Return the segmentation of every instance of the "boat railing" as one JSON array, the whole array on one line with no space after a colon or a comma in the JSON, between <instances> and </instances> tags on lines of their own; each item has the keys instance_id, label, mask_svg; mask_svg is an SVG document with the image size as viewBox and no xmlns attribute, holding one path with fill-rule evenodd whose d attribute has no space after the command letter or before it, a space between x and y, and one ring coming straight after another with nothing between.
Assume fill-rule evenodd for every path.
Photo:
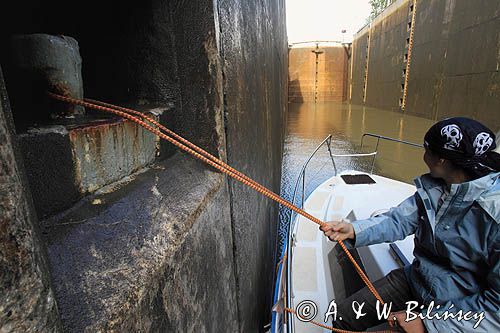
<instances>
[{"instance_id":1,"label":"boat railing","mask_svg":"<svg viewBox=\"0 0 500 333\"><path fill-rule=\"evenodd\" d=\"M393 138L381 135L370 133L365 133L362 135L360 149L363 150L364 144L364 138L367 137L373 137L377 139L376 141L376 145L374 150L375 154L373 156L370 173L373 174L376 158L376 157L381 139L382 140L390 141L407 145L413 146L419 148L423 148L423 145L403 140Z\"/></svg>"},{"instance_id":2,"label":"boat railing","mask_svg":"<svg viewBox=\"0 0 500 333\"><path fill-rule=\"evenodd\" d=\"M302 188L301 203L300 207L303 207L304 201L306 170L309 163L315 155L320 149L322 147L326 144L333 165L335 166L334 157L331 151L331 145L332 135L330 134L321 142L311 154L303 165L300 172L295 184L291 202L295 205L295 200L298 188L301 180L302 180Z\"/></svg>"},{"instance_id":3,"label":"boat railing","mask_svg":"<svg viewBox=\"0 0 500 333\"><path fill-rule=\"evenodd\" d=\"M307 168L310 162L319 150L326 145L334 171L335 175L337 175L337 168L335 162L335 157L356 157L373 156L377 154L377 152L365 153L343 154L333 154L331 149L332 135L330 134L321 142L311 154L303 165L295 184L291 200L292 204L295 204L298 189L301 183L301 193L300 208L304 207L306 179L306 174ZM287 290L287 298L286 303L288 307L293 307L292 300L293 295L291 286L293 285L292 280L292 271L291 260L293 255L292 251L294 239L292 231L293 230L294 218L297 215L292 211L290 215L289 228L287 245L287 282L286 286ZM286 314L289 323L294 323L291 313L286 312ZM288 331L291 332L291 325L288 326Z\"/></svg>"},{"instance_id":4,"label":"boat railing","mask_svg":"<svg viewBox=\"0 0 500 333\"><path fill-rule=\"evenodd\" d=\"M307 168L310 162L319 150L326 145L333 167L335 177L337 174L337 168L335 162L335 157L366 157L373 156L370 173L373 174L376 158L381 140L384 140L399 143L416 147L423 148L423 145L372 133L364 133L361 139L360 150L363 151L365 137L372 137L377 139L374 151L366 153L333 154L331 149L332 135L328 135L316 148L311 154L303 165L295 183L294 189L291 200L291 204L295 204L298 188L301 183L301 192L300 208L304 208L306 179L306 174ZM287 281L286 285L287 291L287 296L286 303L288 307L293 308L292 269L291 262L292 264L293 253L292 249L295 241L293 233L294 223L296 214L292 211L290 217L288 231L287 250L286 248L287 256L286 264L287 268ZM291 313L286 312L288 323L294 323ZM291 325L288 325L288 332L293 332Z\"/></svg>"},{"instance_id":5,"label":"boat railing","mask_svg":"<svg viewBox=\"0 0 500 333\"><path fill-rule=\"evenodd\" d=\"M332 135L330 134L321 142L311 154L303 165L295 184L291 200L291 204L295 204L295 201L300 182L302 179L302 190L301 199L299 207L302 208L304 206L306 170L309 163L319 150L325 145L326 145L333 165L335 170L334 154L332 154L331 147ZM293 307L292 300L293 297L292 292L292 269L291 264L293 243L294 241L292 232L294 217L296 214L292 211L290 215L287 244L286 251L287 255L286 266L287 267L286 272L287 276L286 280L287 296L285 301L287 307ZM286 322L295 324L294 323L291 312L285 312L284 314L287 318ZM287 332L291 333L292 329L291 325L287 325Z\"/></svg>"},{"instance_id":6,"label":"boat railing","mask_svg":"<svg viewBox=\"0 0 500 333\"><path fill-rule=\"evenodd\" d=\"M338 172L337 167L335 162L335 158L342 157L366 157L373 156L370 169L370 174L373 174L376 159L381 140L384 140L399 143L412 146L419 148L423 148L423 145L386 136L370 133L364 133L361 138L360 150L363 151L365 139L365 137L372 137L377 139L374 152L362 153L336 154L332 153L331 145L332 139L332 134L328 135L315 149L311 154L303 165L296 181L290 203L295 204L298 189L301 183L301 198L299 207L303 209L305 198L306 174L307 168L310 162L319 150L325 145L326 145L332 164L334 171L334 176L336 176ZM292 212L290 216L290 222L289 226L292 227L293 220L296 214Z\"/></svg>"}]
</instances>

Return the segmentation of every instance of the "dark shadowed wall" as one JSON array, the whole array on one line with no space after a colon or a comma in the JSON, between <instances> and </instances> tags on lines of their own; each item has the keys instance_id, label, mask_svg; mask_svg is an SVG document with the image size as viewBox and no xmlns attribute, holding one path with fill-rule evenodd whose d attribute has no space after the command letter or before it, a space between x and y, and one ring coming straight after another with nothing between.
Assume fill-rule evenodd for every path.
<instances>
[{"instance_id":1,"label":"dark shadowed wall","mask_svg":"<svg viewBox=\"0 0 500 333\"><path fill-rule=\"evenodd\" d=\"M30 182L23 190L27 196L31 192L43 219L32 221L42 228L42 245L48 248L48 264L59 315L53 301L48 316L56 330L59 318L65 331L157 331L258 332L269 322L273 288L278 212L276 204L175 149L168 143L157 147L155 140L145 139L135 125L89 110L79 119L48 119L44 122L33 121L34 109L22 115L12 102L19 140L24 140L22 152ZM33 33L64 34L75 38L80 45L84 96L133 107L158 116L160 122L276 192L280 189L282 151L287 103L287 47L285 21L285 1L172 0L166 1L152 0L120 4L91 1L75 10L62 1L47 3L34 0L14 5L8 17L0 23L0 38L5 48L0 51L0 61L6 70L5 84L14 101L25 95L12 87L20 87L26 78L14 74L9 44L11 35ZM105 177L84 190L78 172ZM43 293L49 293L49 276L37 281ZM56 196L45 195L47 178L54 185ZM142 160L131 169L120 168L120 162ZM30 296L21 294L13 306L24 304ZM107 170L120 169L112 178L103 171L105 165ZM147 159L138 158L146 149L149 153ZM13 223L19 228L24 222L20 218ZM8 243L0 238L0 247ZM20 326L23 318L14 318Z\"/></svg>"},{"instance_id":2,"label":"dark shadowed wall","mask_svg":"<svg viewBox=\"0 0 500 333\"><path fill-rule=\"evenodd\" d=\"M21 155L17 145L10 107L6 92L1 67L0 70L0 205L0 295L1 293L0 332L58 332L61 328L57 307L51 285L45 245L41 241L41 235L28 186L25 174Z\"/></svg>"},{"instance_id":3,"label":"dark shadowed wall","mask_svg":"<svg viewBox=\"0 0 500 333\"><path fill-rule=\"evenodd\" d=\"M223 61L224 87L224 107L225 113L227 153L229 163L278 194L280 186L282 146L286 113L287 71L287 45L285 21L285 1L239 1L219 0L220 37ZM241 332L257 332L270 320L270 307L272 300L272 283L275 267L273 258L275 254L277 225L277 205L261 195L237 182L229 180L234 238L235 262L238 292L238 309Z\"/></svg>"}]
</instances>

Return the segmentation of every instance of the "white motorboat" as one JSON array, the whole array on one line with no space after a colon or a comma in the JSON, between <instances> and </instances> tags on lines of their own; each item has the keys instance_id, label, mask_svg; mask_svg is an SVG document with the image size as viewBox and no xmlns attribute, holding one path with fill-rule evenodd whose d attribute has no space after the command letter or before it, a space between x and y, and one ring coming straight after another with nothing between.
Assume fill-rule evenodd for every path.
<instances>
[{"instance_id":1,"label":"white motorboat","mask_svg":"<svg viewBox=\"0 0 500 333\"><path fill-rule=\"evenodd\" d=\"M324 319L331 301L344 299L364 286L356 271L336 242L329 241L315 224L300 215L292 214L288 231L288 239L279 264L274 298L275 304L271 328L271 332L330 332L330 330L314 325L309 319L331 327L332 315L325 323ZM295 186L293 201L301 182L304 193L306 167L320 147L327 145L336 175L325 181L312 192L306 200L298 204L308 213L324 221L346 219L351 221L368 218L384 212L397 205L415 192L415 186L384 177L354 170L346 171L337 174L335 166L335 157L350 157L373 156L371 171L375 163L379 140L387 140L420 147L420 145L373 134L364 134L363 138L367 136L375 137L377 141L375 152L356 154L332 154L330 146L331 136L327 137L316 149L304 165ZM408 264L413 260L413 235L405 239L391 244L384 243L356 249L351 252L371 280L375 281L395 269ZM283 310L283 308L292 309L307 317L307 321L303 321L298 315Z\"/></svg>"}]
</instances>

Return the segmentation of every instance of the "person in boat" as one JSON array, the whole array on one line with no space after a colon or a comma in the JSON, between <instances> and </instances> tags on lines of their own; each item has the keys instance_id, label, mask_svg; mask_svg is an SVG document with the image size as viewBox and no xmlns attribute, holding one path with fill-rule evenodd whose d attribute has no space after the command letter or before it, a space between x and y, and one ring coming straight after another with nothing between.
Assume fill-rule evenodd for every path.
<instances>
[{"instance_id":1,"label":"person in boat","mask_svg":"<svg viewBox=\"0 0 500 333\"><path fill-rule=\"evenodd\" d=\"M357 247L403 239L411 234L415 234L414 261L409 266L394 270L373 284L385 302L392 302L392 311L401 327L408 332L461 332L465 331L484 332L500 331L500 155L494 151L496 146L494 133L479 122L468 118L456 117L437 122L429 129L424 138L425 153L423 158L430 172L415 179L416 193L388 212L372 218L353 222L333 221L320 228L329 239L334 241L345 240L347 245ZM337 328L362 331L381 323L376 313L376 299L366 287L338 303L337 311L343 320L334 323ZM460 310L486 313L486 317L477 329L473 329L474 321L452 319L444 320L427 316L406 322L409 301L417 301L424 308L413 311L426 312L432 301L442 309L454 313ZM368 314L357 320L351 306L353 301L365 302L364 311Z\"/></svg>"}]
</instances>

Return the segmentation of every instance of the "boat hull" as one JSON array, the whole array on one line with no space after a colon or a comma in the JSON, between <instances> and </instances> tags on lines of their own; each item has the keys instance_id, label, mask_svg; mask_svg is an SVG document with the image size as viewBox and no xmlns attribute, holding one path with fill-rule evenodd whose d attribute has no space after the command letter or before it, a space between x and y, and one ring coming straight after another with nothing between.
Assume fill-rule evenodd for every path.
<instances>
[{"instance_id":1,"label":"boat hull","mask_svg":"<svg viewBox=\"0 0 500 333\"><path fill-rule=\"evenodd\" d=\"M333 301L343 299L364 286L341 250L320 231L317 225L299 215L293 219L289 229L287 257L280 269L275 290L275 302L282 300L287 307L300 311L308 305L309 312L316 311L315 321L331 326L332 315L325 320L325 315ZM304 203L304 209L310 214L324 221L330 221L342 219L354 220L365 219L385 211L397 205L416 191L414 186L387 178L374 175L368 175L376 182L372 184L347 184L342 177L346 175L361 175L366 173L347 171L325 181L312 192ZM413 235L404 240L392 244L379 244L354 250L353 256L357 257L369 278L373 281L382 277L391 271L413 260ZM309 322L298 320L296 316L279 314L279 316L273 315L273 332L331 332L326 329L314 325Z\"/></svg>"}]
</instances>

